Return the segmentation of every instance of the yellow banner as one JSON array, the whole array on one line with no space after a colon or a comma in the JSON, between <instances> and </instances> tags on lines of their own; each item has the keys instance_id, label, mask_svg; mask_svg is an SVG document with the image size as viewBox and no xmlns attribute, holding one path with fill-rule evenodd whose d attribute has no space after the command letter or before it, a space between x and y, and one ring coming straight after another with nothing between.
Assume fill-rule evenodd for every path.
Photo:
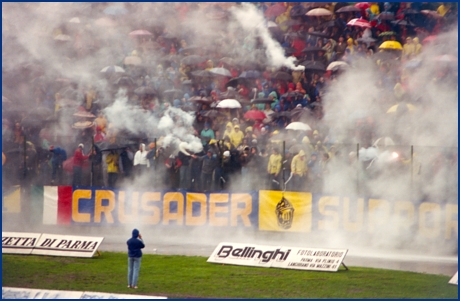
<instances>
[{"instance_id":1,"label":"yellow banner","mask_svg":"<svg viewBox=\"0 0 460 301\"><path fill-rule=\"evenodd\" d=\"M21 204L20 191L20 187L21 186L17 185L13 187L8 191L7 192L3 191L3 206L2 211L4 212L13 213L17 213L21 212Z\"/></svg>"},{"instance_id":2,"label":"yellow banner","mask_svg":"<svg viewBox=\"0 0 460 301\"><path fill-rule=\"evenodd\" d=\"M259 230L289 232L310 232L312 223L312 194L310 193L271 191L259 191Z\"/></svg>"}]
</instances>

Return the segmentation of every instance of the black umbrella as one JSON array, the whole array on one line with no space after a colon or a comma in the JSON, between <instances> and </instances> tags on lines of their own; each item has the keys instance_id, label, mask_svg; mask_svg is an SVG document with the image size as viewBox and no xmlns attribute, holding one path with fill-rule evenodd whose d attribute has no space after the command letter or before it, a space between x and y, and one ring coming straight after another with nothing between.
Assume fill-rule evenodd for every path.
<instances>
[{"instance_id":1,"label":"black umbrella","mask_svg":"<svg viewBox=\"0 0 460 301\"><path fill-rule=\"evenodd\" d=\"M296 52L296 49L289 47L283 47L285 54L285 55L289 56Z\"/></svg>"},{"instance_id":2,"label":"black umbrella","mask_svg":"<svg viewBox=\"0 0 460 301\"><path fill-rule=\"evenodd\" d=\"M392 21L392 23L396 26L404 26L417 27L415 26L417 25L412 22L408 20L400 20L396 21Z\"/></svg>"},{"instance_id":3,"label":"black umbrella","mask_svg":"<svg viewBox=\"0 0 460 301\"><path fill-rule=\"evenodd\" d=\"M243 84L247 83L247 82L246 78L238 77L234 78L231 78L225 85L226 88L231 87L232 87L236 88L238 84Z\"/></svg>"},{"instance_id":4,"label":"black umbrella","mask_svg":"<svg viewBox=\"0 0 460 301\"><path fill-rule=\"evenodd\" d=\"M409 9L405 9L400 15L402 14L405 15L410 15L421 14L421 12L417 10L412 8L407 8Z\"/></svg>"},{"instance_id":5,"label":"black umbrella","mask_svg":"<svg viewBox=\"0 0 460 301\"><path fill-rule=\"evenodd\" d=\"M134 91L135 94L140 96L149 95L153 95L157 94L157 93L154 88L147 86L141 86L143 87L136 88Z\"/></svg>"},{"instance_id":6,"label":"black umbrella","mask_svg":"<svg viewBox=\"0 0 460 301\"><path fill-rule=\"evenodd\" d=\"M344 27L344 26L337 21L337 19L333 20L331 20L320 24L319 26L320 28L337 27L341 28Z\"/></svg>"},{"instance_id":7,"label":"black umbrella","mask_svg":"<svg viewBox=\"0 0 460 301\"><path fill-rule=\"evenodd\" d=\"M279 71L272 75L273 80L274 79L283 80L285 81L289 81L293 79L292 75L286 72L280 71Z\"/></svg>"},{"instance_id":8,"label":"black umbrella","mask_svg":"<svg viewBox=\"0 0 460 301\"><path fill-rule=\"evenodd\" d=\"M192 75L198 77L213 77L214 75L214 74L207 70L195 70L197 71L192 71Z\"/></svg>"},{"instance_id":9,"label":"black umbrella","mask_svg":"<svg viewBox=\"0 0 460 301\"><path fill-rule=\"evenodd\" d=\"M381 51L372 55L372 58L375 60L382 60L380 61L392 60L396 59L398 57L397 53L390 51Z\"/></svg>"},{"instance_id":10,"label":"black umbrella","mask_svg":"<svg viewBox=\"0 0 460 301\"><path fill-rule=\"evenodd\" d=\"M275 119L278 118L284 117L291 118L291 111L283 111L281 112L275 112L270 115L271 117Z\"/></svg>"},{"instance_id":11,"label":"black umbrella","mask_svg":"<svg viewBox=\"0 0 460 301\"><path fill-rule=\"evenodd\" d=\"M101 141L103 142L99 142L95 143L95 146L99 148L100 151L109 151L123 149L127 146L116 143L110 143L107 141Z\"/></svg>"},{"instance_id":12,"label":"black umbrella","mask_svg":"<svg viewBox=\"0 0 460 301\"><path fill-rule=\"evenodd\" d=\"M393 13L391 12L383 12L379 14L376 18L376 19L384 21L385 20L394 20L395 17Z\"/></svg>"},{"instance_id":13,"label":"black umbrella","mask_svg":"<svg viewBox=\"0 0 460 301\"><path fill-rule=\"evenodd\" d=\"M302 62L299 64L305 67L305 71L321 71L325 72L326 71L326 67L323 63L316 61L311 61L310 60Z\"/></svg>"},{"instance_id":14,"label":"black umbrella","mask_svg":"<svg viewBox=\"0 0 460 301\"><path fill-rule=\"evenodd\" d=\"M281 95L281 98L285 98L294 97L292 98L303 97L304 95L304 93L293 91L292 92L288 92Z\"/></svg>"},{"instance_id":15,"label":"black umbrella","mask_svg":"<svg viewBox=\"0 0 460 301\"><path fill-rule=\"evenodd\" d=\"M263 104L270 103L274 102L274 100L269 98L258 98L251 100L250 104Z\"/></svg>"},{"instance_id":16,"label":"black umbrella","mask_svg":"<svg viewBox=\"0 0 460 301\"><path fill-rule=\"evenodd\" d=\"M219 60L219 61L229 65L234 66L235 64L235 60L232 58L228 57L224 57Z\"/></svg>"},{"instance_id":17,"label":"black umbrella","mask_svg":"<svg viewBox=\"0 0 460 301\"><path fill-rule=\"evenodd\" d=\"M234 88L232 87L227 87L227 89L226 91L219 94L219 98L222 99L228 99L228 98L232 99L236 99L240 97L240 96L236 90L231 88Z\"/></svg>"},{"instance_id":18,"label":"black umbrella","mask_svg":"<svg viewBox=\"0 0 460 301\"><path fill-rule=\"evenodd\" d=\"M308 9L300 5L297 5L293 7L290 12L290 17L292 18L299 17L303 17L308 10Z\"/></svg>"},{"instance_id":19,"label":"black umbrella","mask_svg":"<svg viewBox=\"0 0 460 301\"><path fill-rule=\"evenodd\" d=\"M213 102L213 100L209 98L202 96L193 96L187 101L195 103L209 104Z\"/></svg>"},{"instance_id":20,"label":"black umbrella","mask_svg":"<svg viewBox=\"0 0 460 301\"><path fill-rule=\"evenodd\" d=\"M349 6L345 6L337 10L336 13L355 12L361 12L361 9L356 7L353 5L347 5Z\"/></svg>"},{"instance_id":21,"label":"black umbrella","mask_svg":"<svg viewBox=\"0 0 460 301\"><path fill-rule=\"evenodd\" d=\"M180 61L184 64L187 65L194 65L202 63L207 59L203 57L198 55L190 55L185 57Z\"/></svg>"},{"instance_id":22,"label":"black umbrella","mask_svg":"<svg viewBox=\"0 0 460 301\"><path fill-rule=\"evenodd\" d=\"M192 112L197 110L196 106L192 104L184 104L186 105L182 105L180 108L184 111L188 112Z\"/></svg>"}]
</instances>

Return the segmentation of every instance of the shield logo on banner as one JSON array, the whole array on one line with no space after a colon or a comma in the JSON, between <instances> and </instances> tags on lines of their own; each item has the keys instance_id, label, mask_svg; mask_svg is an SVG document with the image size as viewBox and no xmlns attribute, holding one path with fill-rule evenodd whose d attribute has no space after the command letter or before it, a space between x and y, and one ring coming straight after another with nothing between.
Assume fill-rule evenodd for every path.
<instances>
[{"instance_id":1,"label":"shield logo on banner","mask_svg":"<svg viewBox=\"0 0 460 301\"><path fill-rule=\"evenodd\" d=\"M291 228L294 216L294 212L295 210L291 203L283 196L279 203L276 206L275 214L276 212L276 214L279 227L284 228L282 229L287 229Z\"/></svg>"}]
</instances>

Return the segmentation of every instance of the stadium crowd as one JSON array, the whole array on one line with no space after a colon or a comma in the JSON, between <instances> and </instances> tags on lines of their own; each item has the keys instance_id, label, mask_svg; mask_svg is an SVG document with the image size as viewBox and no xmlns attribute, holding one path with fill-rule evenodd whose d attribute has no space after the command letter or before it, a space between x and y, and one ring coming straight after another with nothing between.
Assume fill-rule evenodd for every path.
<instances>
[{"instance_id":1,"label":"stadium crowd","mask_svg":"<svg viewBox=\"0 0 460 301\"><path fill-rule=\"evenodd\" d=\"M3 184L84 185L119 187L128 179L149 178L145 187L210 191L233 189L285 189L293 191L323 192L323 182L330 165L339 161L351 168L359 160L356 142L363 146L371 146L380 135L375 130L377 121L367 116L358 116L349 141L337 141L322 120L324 116L324 98L333 85L351 68L362 60L368 60L379 66L380 83L394 94L391 103L382 101L380 110L384 116L390 105L406 106L406 110L397 110L396 114L408 114L412 104L405 104L411 93L402 76L421 63L416 59L430 43L435 43L438 35L449 30L457 18L457 3L414 2L312 3L253 3L264 16L271 38L281 45L286 57L294 56L296 68L281 67L275 68L267 67L263 41L222 33L222 40L202 46L198 40L189 40L187 33L179 36L164 25L125 24L120 21L125 16L138 12L143 4L129 3L117 4L91 3L91 10L114 28L131 25L129 37L112 48L120 54L118 63L97 71L103 85L84 82L58 74L50 76L40 62L3 72L4 86L26 85L30 98L18 100L12 90L4 89L2 115ZM195 152L182 142L176 150L165 146L165 138L154 129L133 135L115 120L108 120L105 111L119 95L122 87L129 103L159 119L172 107L194 116L193 134L202 141L202 152ZM86 37L84 27L74 26L85 22L74 18L55 28L52 34L58 50L71 60L82 60L103 46L103 42ZM230 16L230 8L238 3L198 7L198 3L173 3L175 15L169 17L179 21L195 10L203 10L210 19L226 22ZM434 76L441 81L458 80L444 69ZM438 158L446 164L456 161L456 155ZM405 145L393 135L396 144ZM229 48L244 52L233 53ZM18 108L17 103L28 104Z\"/></svg>"}]
</instances>

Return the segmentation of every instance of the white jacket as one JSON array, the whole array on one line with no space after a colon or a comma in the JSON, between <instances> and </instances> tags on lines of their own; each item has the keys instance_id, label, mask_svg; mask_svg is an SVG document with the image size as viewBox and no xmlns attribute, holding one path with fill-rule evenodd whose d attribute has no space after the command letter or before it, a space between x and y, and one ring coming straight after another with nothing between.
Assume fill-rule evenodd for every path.
<instances>
[{"instance_id":1,"label":"white jacket","mask_svg":"<svg viewBox=\"0 0 460 301\"><path fill-rule=\"evenodd\" d=\"M149 152L145 150L145 144L141 143L143 144L140 144L140 150L137 151L134 156L134 160L133 164L134 166L141 165L145 165L148 167L150 167L149 161L146 157L148 153Z\"/></svg>"}]
</instances>

